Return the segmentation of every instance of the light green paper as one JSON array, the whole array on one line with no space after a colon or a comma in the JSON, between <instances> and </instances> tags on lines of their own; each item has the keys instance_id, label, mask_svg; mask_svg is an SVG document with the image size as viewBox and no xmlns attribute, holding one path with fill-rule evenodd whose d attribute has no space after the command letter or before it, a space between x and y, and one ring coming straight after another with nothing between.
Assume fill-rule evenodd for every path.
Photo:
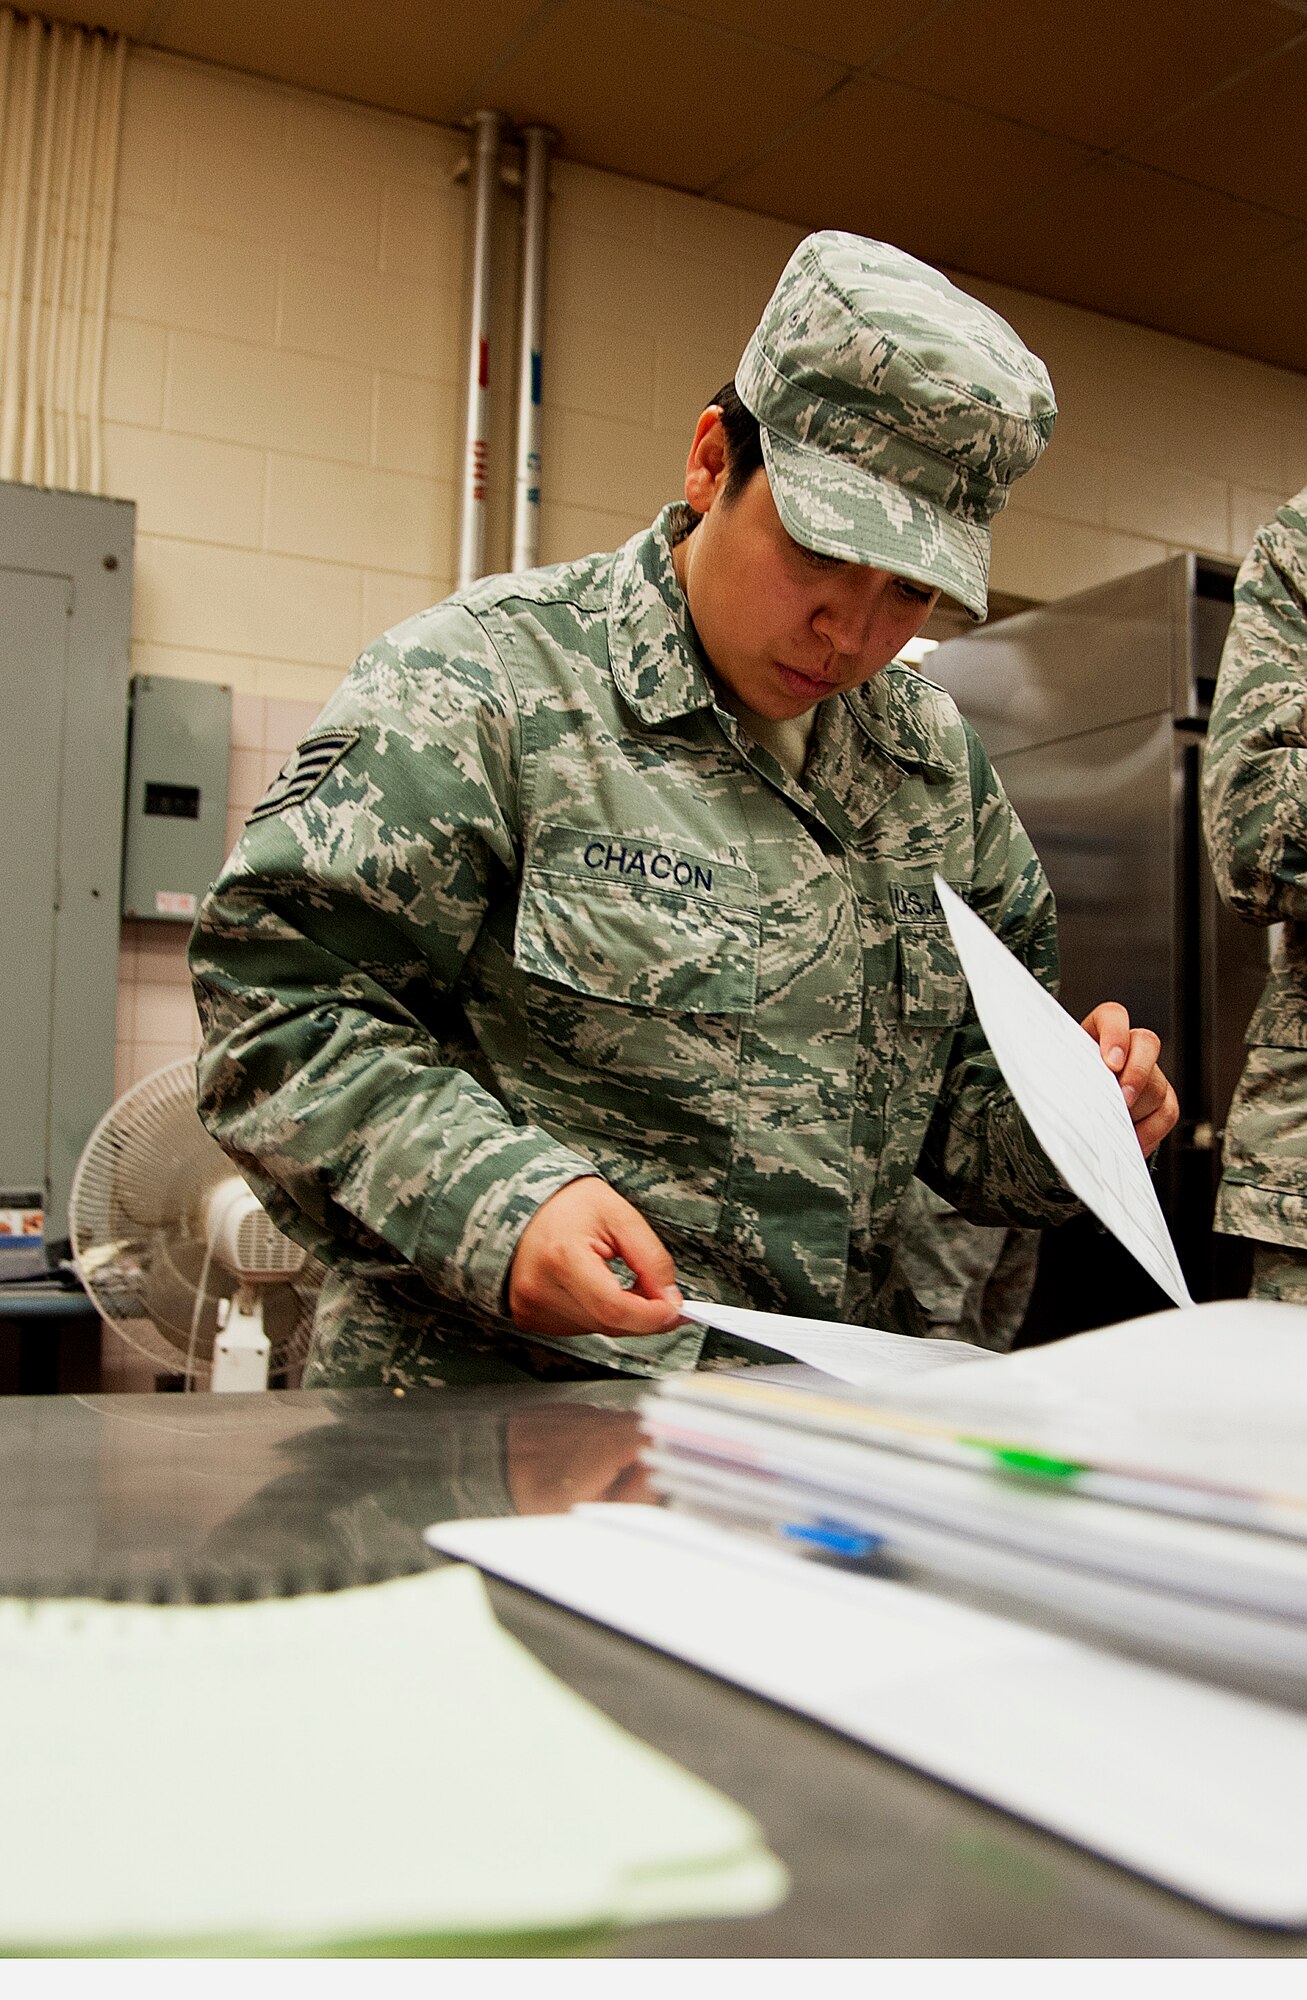
<instances>
[{"instance_id":1,"label":"light green paper","mask_svg":"<svg viewBox=\"0 0 1307 2000\"><path fill-rule=\"evenodd\" d=\"M188 1949L305 1950L379 1939L485 1938L489 1934L583 1934L614 1923L770 1909L785 1895L786 1875L743 1810L615 1725L555 1679L497 1624L476 1571L463 1566L327 1595L214 1607L113 1605L92 1601L0 1602L0 1950Z\"/></svg>"}]
</instances>

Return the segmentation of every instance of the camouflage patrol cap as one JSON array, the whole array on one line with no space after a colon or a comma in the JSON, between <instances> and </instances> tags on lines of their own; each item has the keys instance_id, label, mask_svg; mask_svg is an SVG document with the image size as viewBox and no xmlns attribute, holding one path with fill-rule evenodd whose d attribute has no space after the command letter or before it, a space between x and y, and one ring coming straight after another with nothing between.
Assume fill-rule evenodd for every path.
<instances>
[{"instance_id":1,"label":"camouflage patrol cap","mask_svg":"<svg viewBox=\"0 0 1307 2000\"><path fill-rule=\"evenodd\" d=\"M736 392L761 423L764 463L781 520L794 539L815 551L892 572L952 595L978 620L986 612L991 518L1006 502L1011 483L1037 461L1051 432L1057 411L1046 370L1002 319L929 266L890 245L835 230L809 235L790 258L736 372Z\"/></svg>"}]
</instances>

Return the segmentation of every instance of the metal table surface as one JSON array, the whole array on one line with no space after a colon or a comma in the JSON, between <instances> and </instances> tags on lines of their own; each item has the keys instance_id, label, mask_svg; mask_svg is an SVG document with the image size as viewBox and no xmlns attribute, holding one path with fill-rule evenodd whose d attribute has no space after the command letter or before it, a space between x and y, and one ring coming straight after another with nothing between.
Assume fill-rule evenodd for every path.
<instances>
[{"instance_id":1,"label":"metal table surface","mask_svg":"<svg viewBox=\"0 0 1307 2000\"><path fill-rule=\"evenodd\" d=\"M0 1398L0 1593L207 1602L332 1587L418 1570L438 1561L419 1539L428 1522L476 1514L558 1510L577 1498L646 1499L633 1410L644 1385L630 1382L422 1392L362 1390L213 1397L94 1395ZM611 1954L638 1957L1213 1957L1307 1955L1307 1940L1232 1924L817 1726L521 1591L490 1581L496 1614L548 1667L624 1726L722 1789L755 1814L794 1878L789 1900L766 1917L648 1926L615 1934Z\"/></svg>"}]
</instances>

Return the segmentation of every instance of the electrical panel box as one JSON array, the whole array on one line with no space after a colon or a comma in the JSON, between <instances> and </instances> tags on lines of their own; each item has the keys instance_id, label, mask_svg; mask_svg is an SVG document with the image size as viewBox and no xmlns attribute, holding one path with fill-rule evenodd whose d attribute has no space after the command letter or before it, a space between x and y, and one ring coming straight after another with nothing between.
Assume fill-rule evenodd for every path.
<instances>
[{"instance_id":1,"label":"electrical panel box","mask_svg":"<svg viewBox=\"0 0 1307 2000\"><path fill-rule=\"evenodd\" d=\"M232 704L230 687L154 675L136 675L131 681L131 719L125 831L122 910L125 918L192 923L201 900L225 860L228 773Z\"/></svg>"},{"instance_id":2,"label":"electrical panel box","mask_svg":"<svg viewBox=\"0 0 1307 2000\"><path fill-rule=\"evenodd\" d=\"M123 783L130 640L134 507L127 502L0 481L0 780L4 801L0 901L0 1279L42 1266L51 1248L67 1235L67 1205L73 1171L85 1141L113 1097Z\"/></svg>"}]
</instances>

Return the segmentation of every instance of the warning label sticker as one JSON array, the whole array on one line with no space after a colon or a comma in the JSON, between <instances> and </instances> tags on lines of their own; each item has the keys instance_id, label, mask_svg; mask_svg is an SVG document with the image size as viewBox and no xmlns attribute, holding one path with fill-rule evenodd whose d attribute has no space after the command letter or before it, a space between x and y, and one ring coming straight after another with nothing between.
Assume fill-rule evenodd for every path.
<instances>
[{"instance_id":1,"label":"warning label sticker","mask_svg":"<svg viewBox=\"0 0 1307 2000\"><path fill-rule=\"evenodd\" d=\"M0 1190L0 1278L15 1280L41 1275L46 1269L45 1243L45 1218L42 1195L36 1192Z\"/></svg>"},{"instance_id":2,"label":"warning label sticker","mask_svg":"<svg viewBox=\"0 0 1307 2000\"><path fill-rule=\"evenodd\" d=\"M19 1240L29 1247L33 1239L44 1240L44 1210L40 1207L0 1208L0 1249Z\"/></svg>"}]
</instances>

